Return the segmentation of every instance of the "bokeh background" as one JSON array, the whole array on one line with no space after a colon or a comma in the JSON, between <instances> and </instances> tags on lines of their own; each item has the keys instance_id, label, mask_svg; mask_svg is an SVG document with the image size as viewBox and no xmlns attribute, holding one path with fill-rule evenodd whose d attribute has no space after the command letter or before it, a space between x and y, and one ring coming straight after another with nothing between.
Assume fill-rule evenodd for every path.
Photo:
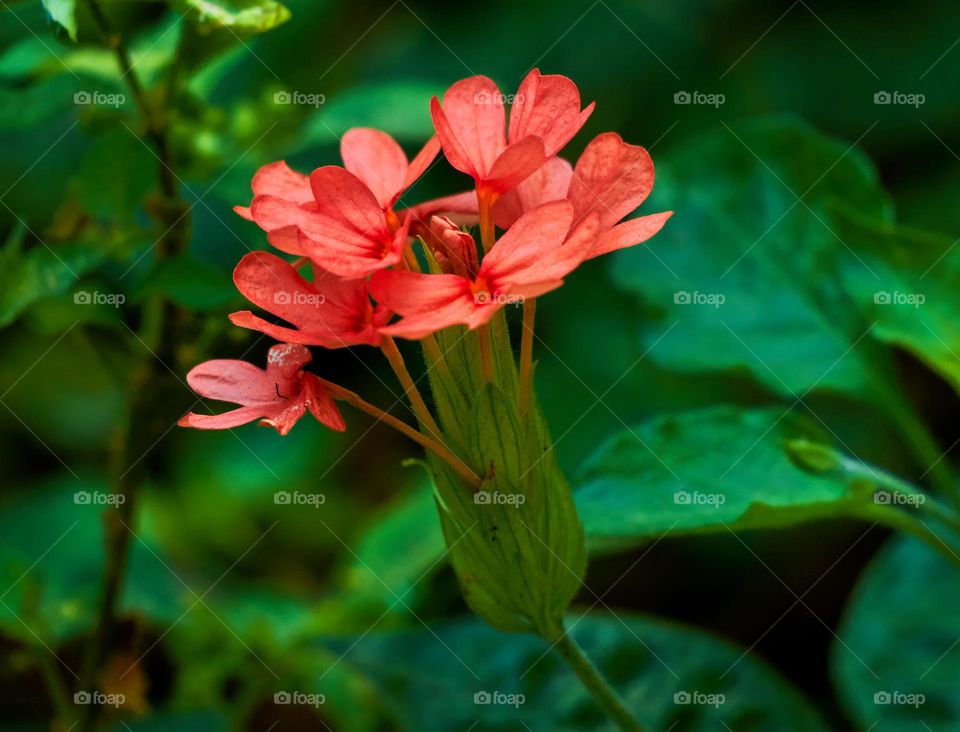
<instances>
[{"instance_id":1,"label":"bokeh background","mask_svg":"<svg viewBox=\"0 0 960 732\"><path fill-rule=\"evenodd\" d=\"M187 432L173 425L196 402L182 380L190 366L208 357L263 359L270 342L230 326L225 314L244 307L229 278L245 251L267 247L261 232L230 210L249 201L249 180L259 165L282 158L301 171L339 162L338 137L351 126L379 126L413 153L431 133L428 99L459 78L485 73L511 93L531 67L572 77L597 110L564 154L573 160L594 135L611 129L652 152L660 182L644 212L674 208L676 218L649 248L587 263L539 306L536 387L572 482L599 445L647 420L719 405L770 409L774 418L790 406L858 458L926 486L932 461L916 458L881 398L832 364L849 344L819 354L819 340L782 327L779 342L757 343L753 329L776 329L792 282L820 303L820 319L840 323L854 306L822 294L833 265L810 252L858 249L814 220L835 204L953 241L960 235L960 106L960 7L956 3L693 1L665 3L611 0L464 3L289 0L290 20L262 34L202 26L185 11L191 3L101 1L115 32L133 49L134 71L163 122L177 202L163 196L162 168L133 99L82 0L75 41L37 0L7 1L0 8L0 371L0 593L0 725L11 730L49 729L58 710L52 688L77 684L98 610L106 562L104 543L118 509L75 503L73 494L105 495L119 482L136 493L122 526L130 543L118 616L107 634L98 687L122 691L134 704L100 716L103 729L474 729L521 729L518 722L481 718L468 699L479 683L467 676L460 705L445 718L427 685L417 695L409 677L463 672L433 628L468 617L451 570L437 560L442 543L426 479L419 468L400 465L417 451L396 434L353 412L342 436L305 420L286 438L252 425L226 433ZM838 630L860 578L891 532L867 519L823 517L782 528L639 540L596 555L577 606L654 615L698 627L736 644L730 663L746 650L776 669L827 729L867 729L870 716L837 679ZM956 395L945 377L905 347L883 353L887 383L941 454L960 437ZM356 349L315 354L315 371L404 416L397 387L380 353ZM726 296L733 345L712 340L722 328L688 320L669 294L697 290ZM461 638L498 673L499 646L524 649L529 641L468 628ZM405 196L409 202L466 188L467 179L441 163ZM735 729L774 729L750 704L762 705L764 672L757 672ZM929 707L905 729L960 729L955 710ZM527 729L593 729L589 714L564 726L528 703ZM322 707L273 705L272 695L284 689L326 693ZM182 253L160 260L153 245L171 222L187 241ZM572 681L557 668L544 693L547 708L574 694ZM609 663L663 675L650 648ZM777 273L736 258L753 246L776 251ZM276 491L323 495L320 508L276 504ZM949 633L927 647L925 659L956 663ZM406 645L366 646L388 628L418 632ZM671 729L718 729L696 712ZM929 612L957 615L922 582L915 593L931 592ZM876 103L882 92L922 96L922 103ZM278 104L277 93L311 95L317 104ZM766 301L740 293L766 277ZM375 623L356 653L337 659ZM149 324L159 309L167 318L159 334ZM390 695L377 684L384 679L409 696ZM755 479L781 480L760 464ZM429 728L416 709L433 709Z\"/></svg>"}]
</instances>

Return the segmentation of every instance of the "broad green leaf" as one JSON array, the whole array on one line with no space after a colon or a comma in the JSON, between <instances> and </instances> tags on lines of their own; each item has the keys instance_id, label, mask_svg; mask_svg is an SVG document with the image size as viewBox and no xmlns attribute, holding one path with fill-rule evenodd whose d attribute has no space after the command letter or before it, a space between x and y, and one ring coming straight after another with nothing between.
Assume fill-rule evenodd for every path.
<instances>
[{"instance_id":1,"label":"broad green leaf","mask_svg":"<svg viewBox=\"0 0 960 732\"><path fill-rule=\"evenodd\" d=\"M717 407L653 419L614 437L589 460L578 482L575 498L592 548L597 551L628 547L659 536L776 527L819 518L856 515L897 522L896 501L906 502L901 510L913 510L915 489L882 471L828 448L818 431L785 407L745 410L732 407Z\"/></svg>"},{"instance_id":2,"label":"broad green leaf","mask_svg":"<svg viewBox=\"0 0 960 732\"><path fill-rule=\"evenodd\" d=\"M960 279L960 251L954 238L879 225L850 217L843 217L838 222L838 234L868 264L876 276L852 266L847 273L848 289L867 319L876 324L871 333L874 337L911 352L960 391L960 323L957 318L957 283Z\"/></svg>"},{"instance_id":3,"label":"broad green leaf","mask_svg":"<svg viewBox=\"0 0 960 732\"><path fill-rule=\"evenodd\" d=\"M263 33L287 21L290 17L290 11L282 4L273 0L177 0L176 5L198 22L202 30L206 32L221 28L225 28L242 33Z\"/></svg>"},{"instance_id":4,"label":"broad green leaf","mask_svg":"<svg viewBox=\"0 0 960 732\"><path fill-rule=\"evenodd\" d=\"M862 395L872 375L872 361L864 348L853 347L869 328L848 305L839 280L840 263L849 260L862 267L836 234L835 203L877 220L890 220L891 204L868 160L848 143L828 139L797 123L770 119L759 123L726 125L683 146L673 154L657 157L657 183L644 211L672 209L676 214L649 244L625 252L613 260L615 281L659 312L660 318L644 335L652 360L677 371L749 370L771 390L791 397L815 386ZM667 326L677 325L659 341Z\"/></svg>"},{"instance_id":5,"label":"broad green leaf","mask_svg":"<svg viewBox=\"0 0 960 732\"><path fill-rule=\"evenodd\" d=\"M474 728L490 732L527 729L561 732L612 732L615 728L570 671L542 640L532 636L499 634L475 618L425 630L392 634L371 634L360 640L342 661L373 679L398 731L441 732ZM817 713L774 670L739 649L699 631L635 614L608 615L590 614L568 618L576 639L616 688L647 730L713 731L724 728L810 732L827 729ZM483 703L487 695L523 695L523 703ZM688 696L702 702L708 694L716 704L681 703ZM403 659L402 663L386 664L384 659Z\"/></svg>"},{"instance_id":6,"label":"broad green leaf","mask_svg":"<svg viewBox=\"0 0 960 732\"><path fill-rule=\"evenodd\" d=\"M896 732L907 729L957 729L960 725L960 697L957 693L957 680L960 676L960 652L957 647L960 636L960 568L914 538L896 537L885 546L865 572L848 606L832 651L832 670L843 704L861 729L876 732Z\"/></svg>"},{"instance_id":7,"label":"broad green leaf","mask_svg":"<svg viewBox=\"0 0 960 732\"><path fill-rule=\"evenodd\" d=\"M359 538L355 546L356 557L349 555L344 573L345 591L377 597L385 608L395 604L402 609L398 597L409 606L415 599L414 588L434 567L443 564L437 560L444 551L444 541L439 525L432 481L425 480L407 494L392 502Z\"/></svg>"},{"instance_id":8,"label":"broad green leaf","mask_svg":"<svg viewBox=\"0 0 960 732\"><path fill-rule=\"evenodd\" d=\"M41 0L43 6L47 12L51 20L63 28L71 40L76 40L77 34L77 0Z\"/></svg>"},{"instance_id":9,"label":"broad green leaf","mask_svg":"<svg viewBox=\"0 0 960 732\"><path fill-rule=\"evenodd\" d=\"M0 252L0 328L8 325L38 300L62 294L75 285L79 278L97 266L104 258L103 252L83 245L59 246L54 249L40 244L26 251L22 250L15 234Z\"/></svg>"}]
</instances>

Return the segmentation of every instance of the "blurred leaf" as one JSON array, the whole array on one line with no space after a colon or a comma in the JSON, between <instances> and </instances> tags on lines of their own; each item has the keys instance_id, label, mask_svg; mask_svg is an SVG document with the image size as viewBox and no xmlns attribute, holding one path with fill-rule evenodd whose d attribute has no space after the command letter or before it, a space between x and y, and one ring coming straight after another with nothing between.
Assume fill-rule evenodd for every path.
<instances>
[{"instance_id":1,"label":"blurred leaf","mask_svg":"<svg viewBox=\"0 0 960 732\"><path fill-rule=\"evenodd\" d=\"M47 121L55 115L74 109L74 96L79 90L79 82L68 75L58 75L26 85L9 88L4 86L0 88L0 131L17 131L30 130Z\"/></svg>"},{"instance_id":2,"label":"blurred leaf","mask_svg":"<svg viewBox=\"0 0 960 732\"><path fill-rule=\"evenodd\" d=\"M393 634L371 634L359 641L344 661L373 678L397 723L397 729L436 732L475 727L490 732L525 729L577 732L610 731L615 728L569 670L541 639L526 635L500 634L474 618L427 630ZM827 729L818 715L794 689L761 661L700 631L633 614L610 615L590 614L569 619L576 639L619 692L647 730L713 731L723 728L814 732ZM524 694L521 705L476 703L476 693ZM675 694L723 694L722 705L675 703ZM403 659L403 663L390 663L390 659Z\"/></svg>"},{"instance_id":3,"label":"blurred leaf","mask_svg":"<svg viewBox=\"0 0 960 732\"><path fill-rule=\"evenodd\" d=\"M34 643L34 632L50 646L92 628L100 590L104 561L102 512L116 509L102 502L107 496L102 486L68 479L47 487L31 486L30 492L8 501L0 514L0 535L5 536L0 552L0 582L7 591L0 606L0 626L13 637ZM142 533L132 541L121 603L121 612L136 611L160 623L174 622L196 599L167 568L158 551Z\"/></svg>"},{"instance_id":4,"label":"blurred leaf","mask_svg":"<svg viewBox=\"0 0 960 732\"><path fill-rule=\"evenodd\" d=\"M728 407L717 407L653 419L610 440L586 465L574 495L591 545L598 550L627 548L660 536L777 527L820 518L857 515L896 520L896 509L874 502L886 498L881 492L914 495L916 490L886 473L827 448L815 430L783 408L744 410Z\"/></svg>"},{"instance_id":5,"label":"blurred leaf","mask_svg":"<svg viewBox=\"0 0 960 732\"><path fill-rule=\"evenodd\" d=\"M10 324L31 305L40 299L62 294L72 287L78 279L98 265L104 258L103 252L84 245L58 246L55 250L43 245L35 246L25 252L21 250L20 241L24 231L18 229L0 252L0 328Z\"/></svg>"},{"instance_id":6,"label":"blurred leaf","mask_svg":"<svg viewBox=\"0 0 960 732\"><path fill-rule=\"evenodd\" d=\"M328 95L317 113L312 116L304 131L301 142L303 146L338 143L343 134L352 127L365 126L381 129L400 141L423 142L434 133L429 111L430 97L443 93L442 85L424 82L412 82L406 81L373 85L351 87ZM323 93L323 90L298 90L305 93Z\"/></svg>"},{"instance_id":7,"label":"blurred leaf","mask_svg":"<svg viewBox=\"0 0 960 732\"><path fill-rule=\"evenodd\" d=\"M216 310L239 298L230 278L207 263L192 257L185 255L160 261L149 275L139 295L161 293L178 305L189 310L198 311Z\"/></svg>"},{"instance_id":8,"label":"blurred leaf","mask_svg":"<svg viewBox=\"0 0 960 732\"><path fill-rule=\"evenodd\" d=\"M872 362L862 349L852 349L868 328L849 307L839 281L839 264L852 257L836 234L835 202L879 221L891 219L891 204L867 158L848 144L830 140L797 123L778 119L714 131L657 160L658 180L647 212L669 208L677 213L648 245L625 252L613 260L615 281L661 311L661 321L645 335L652 360L682 372L747 369L772 390L793 397L814 386L862 395L871 377ZM678 324L661 340L665 327Z\"/></svg>"},{"instance_id":9,"label":"blurred leaf","mask_svg":"<svg viewBox=\"0 0 960 732\"><path fill-rule=\"evenodd\" d=\"M956 682L960 674L960 653L955 652L960 633L960 568L914 538L898 537L891 540L875 558L864 574L851 599L840 627L839 638L832 650L833 676L842 693L838 696L861 728L882 732L893 732L910 728L955 729L960 725L960 697L956 692ZM920 699L909 695L924 695L923 703L915 704Z\"/></svg>"},{"instance_id":10,"label":"blurred leaf","mask_svg":"<svg viewBox=\"0 0 960 732\"><path fill-rule=\"evenodd\" d=\"M224 27L243 33L263 33L281 24L290 18L290 11L282 4L273 0L175 0L175 6L198 23L203 33Z\"/></svg>"},{"instance_id":11,"label":"blurred leaf","mask_svg":"<svg viewBox=\"0 0 960 732\"><path fill-rule=\"evenodd\" d=\"M43 6L51 19L65 30L70 39L75 41L77 36L77 0L41 0Z\"/></svg>"},{"instance_id":12,"label":"blurred leaf","mask_svg":"<svg viewBox=\"0 0 960 732\"><path fill-rule=\"evenodd\" d=\"M957 284L960 279L960 250L955 239L928 233L879 226L866 221L845 217L838 221L838 233L877 275L872 276L861 268L851 267L847 273L848 285L854 299L868 320L877 324L871 332L874 337L911 352L960 391L960 322L957 318Z\"/></svg>"},{"instance_id":13,"label":"blurred leaf","mask_svg":"<svg viewBox=\"0 0 960 732\"><path fill-rule=\"evenodd\" d=\"M125 128L114 128L97 138L87 152L82 162L77 187L79 202L88 211L98 218L132 220L149 192L154 188L159 163L145 143Z\"/></svg>"},{"instance_id":14,"label":"blurred leaf","mask_svg":"<svg viewBox=\"0 0 960 732\"><path fill-rule=\"evenodd\" d=\"M424 479L421 484L386 507L356 542L355 555L348 556L345 578L346 591L376 597L383 607L397 606L402 608L398 596L408 605L413 601L412 589L432 568L441 564L437 559L443 554L444 540L440 527L432 482Z\"/></svg>"}]
</instances>

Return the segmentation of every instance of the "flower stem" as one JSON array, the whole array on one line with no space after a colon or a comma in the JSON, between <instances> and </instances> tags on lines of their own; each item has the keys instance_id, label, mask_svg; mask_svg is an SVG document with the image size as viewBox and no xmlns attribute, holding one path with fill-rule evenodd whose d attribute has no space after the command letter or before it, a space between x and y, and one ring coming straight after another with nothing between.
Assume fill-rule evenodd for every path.
<instances>
[{"instance_id":1,"label":"flower stem","mask_svg":"<svg viewBox=\"0 0 960 732\"><path fill-rule=\"evenodd\" d=\"M532 397L532 360L536 299L524 300L523 311L519 379L519 412L522 417L527 413Z\"/></svg>"},{"instance_id":2,"label":"flower stem","mask_svg":"<svg viewBox=\"0 0 960 732\"><path fill-rule=\"evenodd\" d=\"M497 196L493 191L485 188L478 188L477 193L481 240L484 253L490 252L495 242L495 225L494 225L492 208Z\"/></svg>"},{"instance_id":3,"label":"flower stem","mask_svg":"<svg viewBox=\"0 0 960 732\"><path fill-rule=\"evenodd\" d=\"M433 453L439 458L443 460L465 480L475 492L479 488L481 480L476 473L442 443L429 437L418 431L409 425L363 399L355 393L326 380L319 379L324 387L335 400L348 402L355 407L392 427Z\"/></svg>"},{"instance_id":4,"label":"flower stem","mask_svg":"<svg viewBox=\"0 0 960 732\"><path fill-rule=\"evenodd\" d=\"M392 338L385 336L381 344L381 349L390 363L402 386L407 397L410 401L414 412L427 431L435 438L439 438L441 434L440 430L410 375L400 352Z\"/></svg>"},{"instance_id":5,"label":"flower stem","mask_svg":"<svg viewBox=\"0 0 960 732\"><path fill-rule=\"evenodd\" d=\"M627 708L620 696L603 676L569 632L562 628L562 623L558 623L555 629L544 634L546 640L553 643L555 649L577 676L583 685L610 718L625 732L643 732L643 727Z\"/></svg>"},{"instance_id":6,"label":"flower stem","mask_svg":"<svg viewBox=\"0 0 960 732\"><path fill-rule=\"evenodd\" d=\"M493 381L494 377L493 360L491 351L490 334L489 324L485 324L475 329L478 340L483 378L485 383L489 383Z\"/></svg>"}]
</instances>

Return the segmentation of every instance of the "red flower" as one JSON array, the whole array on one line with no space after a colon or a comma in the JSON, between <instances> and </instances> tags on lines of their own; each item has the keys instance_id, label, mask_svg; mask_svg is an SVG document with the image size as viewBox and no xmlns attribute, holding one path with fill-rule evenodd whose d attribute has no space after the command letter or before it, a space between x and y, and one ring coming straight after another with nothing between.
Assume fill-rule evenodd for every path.
<instances>
[{"instance_id":1,"label":"red flower","mask_svg":"<svg viewBox=\"0 0 960 732\"><path fill-rule=\"evenodd\" d=\"M574 205L574 225L596 211L600 222L600 236L587 258L592 258L608 252L642 243L657 233L673 212L654 213L617 224L625 216L633 211L647 198L654 185L654 165L645 148L625 143L617 133L603 133L590 142L573 168L565 161L555 157L517 188L505 194L494 205L495 222L502 228L509 228L522 213L547 201L566 198Z\"/></svg>"},{"instance_id":2,"label":"red flower","mask_svg":"<svg viewBox=\"0 0 960 732\"><path fill-rule=\"evenodd\" d=\"M242 405L237 409L216 415L188 413L177 423L181 426L203 429L226 429L258 420L264 425L273 427L282 435L286 435L294 425L308 410L318 421L336 431L345 431L345 424L338 408L315 375L302 371L302 367L312 359L308 349L301 345L283 343L273 346L269 351L266 371L244 361L234 360L211 360L197 366L188 373L187 380L192 389L202 397Z\"/></svg>"},{"instance_id":3,"label":"red flower","mask_svg":"<svg viewBox=\"0 0 960 732\"><path fill-rule=\"evenodd\" d=\"M404 317L397 323L381 328L381 333L416 339L455 324L463 324L473 329L486 323L499 308L541 295L562 285L564 277L579 265L595 243L598 231L598 215L593 213L572 229L573 204L562 199L544 204L522 215L484 258L475 277L452 274L424 274L395 270L376 272L370 282L370 292L378 302Z\"/></svg>"},{"instance_id":4,"label":"red flower","mask_svg":"<svg viewBox=\"0 0 960 732\"><path fill-rule=\"evenodd\" d=\"M251 219L268 232L269 242L282 251L300 256L308 256L323 268L343 277L359 278L400 261L407 241L407 229L392 208L401 194L425 171L440 150L436 138L432 138L410 164L399 145L387 134L374 129L354 128L345 134L341 144L341 153L346 167L328 166L318 168L308 177L293 171L282 162L264 166L253 178L254 199L249 209L235 208L240 215Z\"/></svg>"},{"instance_id":5,"label":"red flower","mask_svg":"<svg viewBox=\"0 0 960 732\"><path fill-rule=\"evenodd\" d=\"M234 281L239 291L254 304L294 325L295 329L272 324L246 310L231 314L230 319L235 325L259 331L283 341L334 348L356 345L379 345L381 337L377 329L389 320L390 314L381 306L374 307L369 298L366 280L344 280L315 266L313 282L307 281L285 260L267 252L259 251L244 255L234 272Z\"/></svg>"},{"instance_id":6,"label":"red flower","mask_svg":"<svg viewBox=\"0 0 960 732\"><path fill-rule=\"evenodd\" d=\"M473 177L478 189L498 194L515 187L557 153L583 125L593 109L593 102L581 112L579 91L571 80L559 75L542 76L535 68L523 81L512 105L509 129L507 133L503 96L494 82L483 76L470 77L452 85L444 95L442 108L436 96L431 101L431 113L436 131L448 162L455 168Z\"/></svg>"}]
</instances>

